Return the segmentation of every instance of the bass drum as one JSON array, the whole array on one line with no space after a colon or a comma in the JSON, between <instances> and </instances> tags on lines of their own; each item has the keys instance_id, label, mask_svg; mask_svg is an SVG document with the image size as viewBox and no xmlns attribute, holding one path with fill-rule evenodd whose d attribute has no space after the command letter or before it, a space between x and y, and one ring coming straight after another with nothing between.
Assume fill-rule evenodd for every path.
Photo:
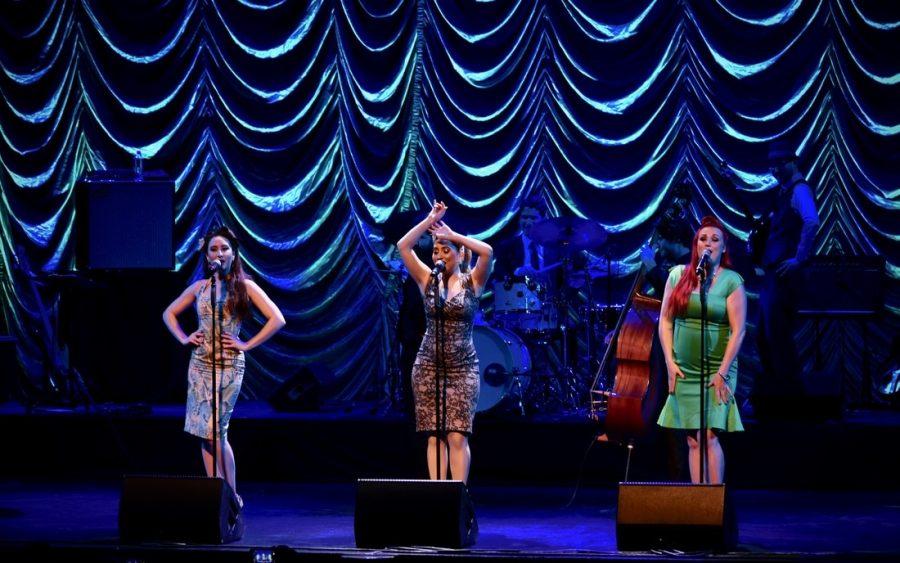
<instances>
[{"instance_id":1,"label":"bass drum","mask_svg":"<svg viewBox=\"0 0 900 563\"><path fill-rule=\"evenodd\" d=\"M473 341L479 360L480 384L480 393L475 412L486 411L496 406L513 392L520 394L527 387L531 365L529 352L523 341L516 334L504 329L475 325L473 329Z\"/></svg>"}]
</instances>

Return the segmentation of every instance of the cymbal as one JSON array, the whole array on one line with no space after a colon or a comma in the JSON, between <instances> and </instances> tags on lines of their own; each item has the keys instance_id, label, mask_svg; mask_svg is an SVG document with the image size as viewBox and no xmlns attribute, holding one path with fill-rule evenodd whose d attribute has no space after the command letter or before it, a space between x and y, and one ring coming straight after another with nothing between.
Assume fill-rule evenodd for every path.
<instances>
[{"instance_id":1,"label":"cymbal","mask_svg":"<svg viewBox=\"0 0 900 563\"><path fill-rule=\"evenodd\" d=\"M551 217L534 224L529 237L540 245L567 245L570 249L581 250L594 249L605 243L608 237L606 230L596 222L574 217Z\"/></svg>"}]
</instances>

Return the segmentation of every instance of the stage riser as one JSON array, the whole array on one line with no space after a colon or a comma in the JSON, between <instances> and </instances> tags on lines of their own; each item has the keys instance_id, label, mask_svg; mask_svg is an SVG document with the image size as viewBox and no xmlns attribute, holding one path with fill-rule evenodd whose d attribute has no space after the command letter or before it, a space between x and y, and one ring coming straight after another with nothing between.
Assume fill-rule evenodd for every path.
<instances>
[{"instance_id":1,"label":"stage riser","mask_svg":"<svg viewBox=\"0 0 900 563\"><path fill-rule=\"evenodd\" d=\"M423 443L395 416L352 419L315 415L298 417L239 419L232 420L231 440L242 480L346 482L360 478L425 478ZM174 416L110 419L97 415L5 415L0 416L7 440L0 476L7 478L114 478L126 473L192 474L201 472L199 443L182 432L183 420ZM897 488L900 464L895 456L884 456L885 448L900 442L900 425L831 422L826 424L748 425L747 432L725 436L722 441L726 452L728 484L738 488ZM475 482L573 484L596 428L585 422L530 422L478 419L471 445L473 456L471 479ZM607 443L594 443L583 469L583 482L588 485L612 486L624 478L625 450ZM630 480L666 480L664 447L638 445L632 459ZM128 452L120 455L113 429Z\"/></svg>"}]
</instances>

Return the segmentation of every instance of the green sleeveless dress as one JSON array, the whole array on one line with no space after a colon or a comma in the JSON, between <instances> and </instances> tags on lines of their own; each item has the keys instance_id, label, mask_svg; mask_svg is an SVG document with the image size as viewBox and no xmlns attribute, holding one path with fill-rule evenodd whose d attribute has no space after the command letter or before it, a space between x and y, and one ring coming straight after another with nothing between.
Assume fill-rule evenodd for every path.
<instances>
[{"instance_id":1,"label":"green sleeveless dress","mask_svg":"<svg viewBox=\"0 0 900 563\"><path fill-rule=\"evenodd\" d=\"M675 318L673 348L675 362L681 369L686 378L677 380L674 394L669 394L657 422L662 427L680 429L700 429L700 348L701 342L699 293L692 293L685 316ZM743 279L736 271L722 268L709 291L707 303L708 318L706 342L710 364L709 374L713 377L720 367L730 334L730 329L726 303L729 295L743 285ZM737 406L733 397L726 404L717 404L715 389L709 386L706 397L708 410L707 427L730 432L744 430ZM667 283L671 289L676 285L685 269L684 264L672 268ZM731 389L736 389L738 375L737 358L729 369Z\"/></svg>"}]
</instances>

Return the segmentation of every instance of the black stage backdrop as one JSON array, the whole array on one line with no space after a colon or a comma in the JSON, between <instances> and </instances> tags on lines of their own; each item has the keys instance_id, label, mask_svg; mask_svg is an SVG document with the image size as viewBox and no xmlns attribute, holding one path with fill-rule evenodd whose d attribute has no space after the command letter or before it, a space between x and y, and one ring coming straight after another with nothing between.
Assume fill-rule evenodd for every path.
<instances>
[{"instance_id":1,"label":"black stage backdrop","mask_svg":"<svg viewBox=\"0 0 900 563\"><path fill-rule=\"evenodd\" d=\"M378 396L395 363L393 347L399 277L384 266L392 257L398 212L425 208L435 196L449 204L448 222L458 230L494 242L514 232L516 211L525 197L541 196L554 214L595 219L611 232L609 251L628 265L623 280L638 267L638 250L679 183L691 184L691 216L718 215L736 237L745 239L751 223L741 213L742 202L760 214L773 185L765 157L768 141L784 137L795 147L816 195L822 218L815 249L818 255L880 255L888 261L887 313L873 327L845 321L820 324L826 361L844 371L851 399L861 394L863 356L876 371L885 357L898 320L898 157L900 146L900 4L863 0L505 1L391 0L237 1L1 0L0 5L0 211L3 311L8 330L21 341L20 358L30 379L40 378L47 342L42 342L39 308L16 255L44 273L39 292L68 332L74 359L91 357L95 369L105 362L117 385L145 398L181 398L185 365L158 319L163 306L197 273L199 237L212 225L225 224L239 233L248 270L284 310L289 325L268 345L250 354L245 396L264 398L302 363L321 362L335 373L327 391L335 400ZM74 270L75 182L88 170L129 167L138 149L147 160L145 168L163 170L176 182L176 271L71 282L60 274ZM702 153L726 161L754 189L738 192ZM815 347L813 324L808 322L798 336L808 362ZM751 331L741 362L751 374L756 363ZM105 286L122 301L87 307ZM65 293L83 294L66 314Z\"/></svg>"}]
</instances>

